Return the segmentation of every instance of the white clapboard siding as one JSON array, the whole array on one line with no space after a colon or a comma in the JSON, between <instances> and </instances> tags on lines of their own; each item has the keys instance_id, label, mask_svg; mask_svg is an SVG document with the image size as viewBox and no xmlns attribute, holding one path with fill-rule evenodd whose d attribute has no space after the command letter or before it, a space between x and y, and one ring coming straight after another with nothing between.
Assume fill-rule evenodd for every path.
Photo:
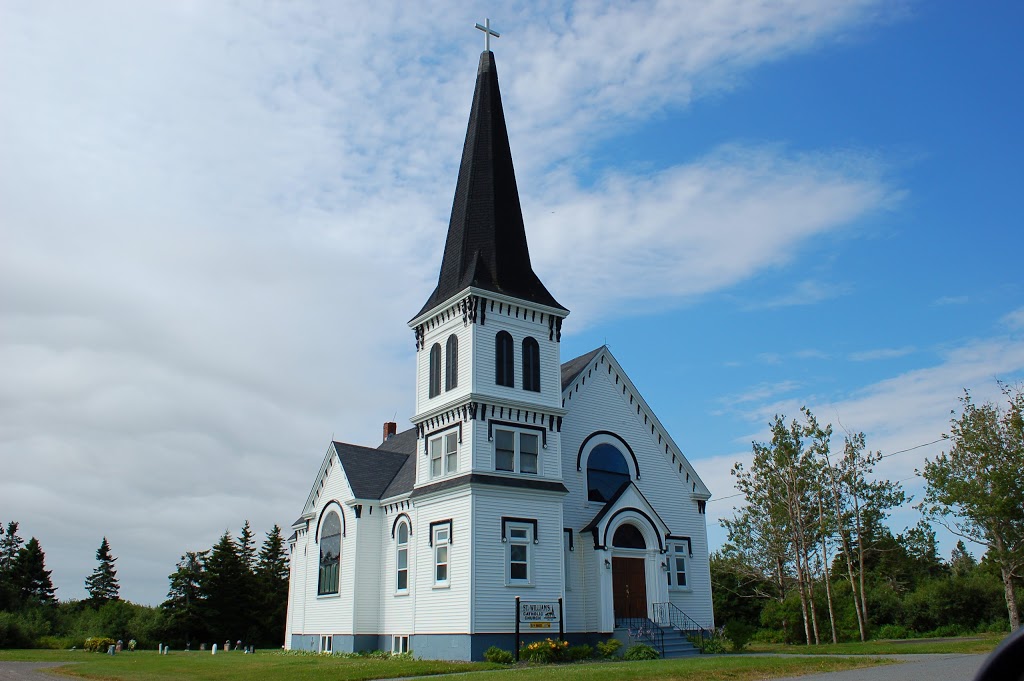
<instances>
[{"instance_id":1,"label":"white clapboard siding","mask_svg":"<svg viewBox=\"0 0 1024 681\"><path fill-rule=\"evenodd\" d=\"M415 621L414 630L416 634L435 633L469 633L470 617L471 569L472 565L471 538L473 519L471 511L471 497L466 487L449 495L441 495L437 498L420 498L416 504L414 553L416 566L414 572ZM452 519L452 539L449 550L449 586L439 587L434 585L434 556L430 541L429 526L431 522Z\"/></svg>"},{"instance_id":2,"label":"white clapboard siding","mask_svg":"<svg viewBox=\"0 0 1024 681\"><path fill-rule=\"evenodd\" d=\"M632 404L622 391L623 379L617 385L614 380L615 371L608 373L608 363L600 364L599 356L591 363L588 378L579 388L569 387L572 397L565 402L569 411L563 422L562 436L563 454L563 481L570 492L565 499L565 514L567 525L579 530L590 522L604 505L587 501L586 460L581 462L582 470L577 471L576 460L581 445L588 435L597 431L611 431L629 443L639 463L640 479L633 481L670 528L672 534L690 536L694 554L690 560L690 592L671 592L671 600L697 621L709 625L713 623L705 519L698 511L697 502L684 476L693 468L683 459L684 473L679 472L680 455L674 465L655 435L651 433L650 418L646 424L642 415L637 414L635 396ZM592 611L588 608L586 616L588 626L596 626L596 608ZM620 377L625 375L616 367Z\"/></svg>"},{"instance_id":3,"label":"white clapboard siding","mask_svg":"<svg viewBox=\"0 0 1024 681\"><path fill-rule=\"evenodd\" d=\"M560 343L549 339L549 330L546 323L540 324L541 314L537 314L537 321L532 321L532 310L527 319L523 318L526 308L521 307L519 319L507 313L499 314L497 303L493 313L488 309L485 324L472 325L474 337L473 347L474 377L473 393L481 396L520 402L530 402L547 407L559 407L561 402L560 369ZM513 337L514 361L514 387L500 386L495 384L495 340L498 332L505 330ZM537 340L540 354L540 392L524 391L522 387L522 341L529 336Z\"/></svg>"},{"instance_id":4,"label":"white clapboard siding","mask_svg":"<svg viewBox=\"0 0 1024 681\"><path fill-rule=\"evenodd\" d=\"M379 630L379 595L381 588L382 574L380 569L382 546L381 528L383 524L384 514L382 510L375 508L372 503L363 503L361 515L354 523L356 529L355 546L354 593L355 611L355 633L364 634L376 634Z\"/></svg>"},{"instance_id":5,"label":"white clapboard siding","mask_svg":"<svg viewBox=\"0 0 1024 681\"><path fill-rule=\"evenodd\" d=\"M563 470L560 452L561 439L557 429L549 431L546 418L528 419L525 410L510 410L497 407L493 409L488 405L485 418L475 420L472 425L473 437L472 441L474 470L478 472L495 473L494 442L491 440L487 421L491 419L533 427L541 427L545 428L546 446L538 449L538 475L524 474L532 478L560 480Z\"/></svg>"},{"instance_id":6,"label":"white clapboard siding","mask_svg":"<svg viewBox=\"0 0 1024 681\"><path fill-rule=\"evenodd\" d=\"M473 603L474 619L473 628L475 633L512 632L515 627L514 609L516 596L526 599L554 601L562 596L562 527L561 496L514 489L490 488L478 489L474 495L474 540L475 550ZM531 585L507 585L507 543L501 542L501 520L503 516L537 519L539 542L530 547Z\"/></svg>"},{"instance_id":7,"label":"white clapboard siding","mask_svg":"<svg viewBox=\"0 0 1024 681\"><path fill-rule=\"evenodd\" d=\"M376 595L379 600L380 621L379 632L385 634L408 635L414 633L415 576L417 569L415 557L417 543L426 543L426 528L421 528L416 519L416 513L413 508L389 511L382 519L380 530L381 549L379 591ZM392 536L392 529L398 516L403 513L410 517L411 523L411 533L409 539L409 580L410 588L404 593L397 593L396 588L396 538Z\"/></svg>"},{"instance_id":8,"label":"white clapboard siding","mask_svg":"<svg viewBox=\"0 0 1024 681\"><path fill-rule=\"evenodd\" d=\"M310 523L304 569L305 582L305 607L303 631L292 632L309 634L324 633L349 634L354 632L354 593L356 561L357 529L353 511L347 504L353 497L342 467L335 462L330 468L314 510L315 514ZM340 507L335 509L344 516L342 527L339 594L335 595L318 596L319 550L316 533L318 520L325 506L336 501Z\"/></svg>"},{"instance_id":9,"label":"white clapboard siding","mask_svg":"<svg viewBox=\"0 0 1024 681\"><path fill-rule=\"evenodd\" d=\"M461 314L449 314L447 319L424 333L424 347L416 352L416 413L419 414L466 397L471 389L471 366L473 354L473 325L464 325ZM446 344L449 337L454 334L457 338L459 362L457 386L451 390L445 390ZM429 357L431 348L435 343L441 346L441 391L439 395L429 398Z\"/></svg>"}]
</instances>

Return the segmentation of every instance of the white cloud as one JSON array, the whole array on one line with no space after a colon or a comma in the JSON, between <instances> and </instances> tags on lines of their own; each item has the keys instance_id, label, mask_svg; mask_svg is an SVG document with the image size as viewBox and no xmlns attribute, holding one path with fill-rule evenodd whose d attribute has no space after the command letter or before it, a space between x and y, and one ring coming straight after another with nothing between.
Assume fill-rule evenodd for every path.
<instances>
[{"instance_id":1,"label":"white cloud","mask_svg":"<svg viewBox=\"0 0 1024 681\"><path fill-rule=\"evenodd\" d=\"M41 539L62 598L79 597L101 536L111 539L127 598L153 603L163 599L167 576L182 551L209 546L220 532L249 518L259 530L293 519L330 437L374 443L382 421L411 414L412 336L403 325L429 293L437 269L468 109L477 44L471 41L472 7L349 4L236 6L215 3L7 4L0 7L0 133L0 291L0 385L3 512ZM795 154L773 147L724 147L700 159L640 177L612 169L595 188L577 181L591 143L661 110L735 85L747 68L807 49L876 19L877 2L736 3L588 5L560 13L521 4L501 40L500 72L533 249L544 281L582 320L598 317L597 299L611 294L620 309L651 293L673 300L715 291L787 261L802 243L886 205L897 195L855 154ZM570 261L550 255L555 248L576 254Z\"/></svg>"},{"instance_id":2,"label":"white cloud","mask_svg":"<svg viewBox=\"0 0 1024 681\"><path fill-rule=\"evenodd\" d=\"M1005 325L1012 329L1024 329L1024 307L1014 310L1002 317L1001 322Z\"/></svg>"},{"instance_id":3,"label":"white cloud","mask_svg":"<svg viewBox=\"0 0 1024 681\"><path fill-rule=\"evenodd\" d=\"M851 353L849 356L849 360L858 362L891 359L903 357L912 354L916 352L916 348L912 346L906 346L899 348L882 348Z\"/></svg>"}]
</instances>

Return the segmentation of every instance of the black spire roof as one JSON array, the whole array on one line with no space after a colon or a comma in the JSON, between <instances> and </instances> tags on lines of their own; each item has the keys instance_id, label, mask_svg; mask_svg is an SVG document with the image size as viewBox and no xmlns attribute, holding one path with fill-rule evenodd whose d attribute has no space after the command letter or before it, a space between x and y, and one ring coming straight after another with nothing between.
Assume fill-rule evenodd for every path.
<instances>
[{"instance_id":1,"label":"black spire roof","mask_svg":"<svg viewBox=\"0 0 1024 681\"><path fill-rule=\"evenodd\" d=\"M418 316L470 286L564 310L546 289L532 269L500 95L494 56L489 50L481 54L474 95L438 284Z\"/></svg>"}]
</instances>

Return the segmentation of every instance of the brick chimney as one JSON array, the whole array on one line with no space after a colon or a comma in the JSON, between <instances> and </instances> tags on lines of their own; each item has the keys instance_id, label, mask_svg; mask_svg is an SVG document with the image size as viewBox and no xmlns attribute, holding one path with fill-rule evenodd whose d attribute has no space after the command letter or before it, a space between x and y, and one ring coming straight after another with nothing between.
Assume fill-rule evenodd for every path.
<instances>
[{"instance_id":1,"label":"brick chimney","mask_svg":"<svg viewBox=\"0 0 1024 681\"><path fill-rule=\"evenodd\" d=\"M389 421L383 424L383 441L386 441L397 433L397 423Z\"/></svg>"}]
</instances>

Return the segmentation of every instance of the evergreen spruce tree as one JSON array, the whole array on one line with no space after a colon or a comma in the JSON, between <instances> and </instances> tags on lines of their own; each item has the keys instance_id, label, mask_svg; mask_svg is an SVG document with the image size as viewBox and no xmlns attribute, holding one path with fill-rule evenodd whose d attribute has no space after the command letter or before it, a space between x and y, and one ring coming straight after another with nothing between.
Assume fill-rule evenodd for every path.
<instances>
[{"instance_id":1,"label":"evergreen spruce tree","mask_svg":"<svg viewBox=\"0 0 1024 681\"><path fill-rule=\"evenodd\" d=\"M275 524L267 534L260 551L256 571L256 589L258 596L258 608L260 623L259 642L277 647L282 641L286 624L286 617L289 569L287 555L279 526Z\"/></svg>"},{"instance_id":2,"label":"evergreen spruce tree","mask_svg":"<svg viewBox=\"0 0 1024 681\"><path fill-rule=\"evenodd\" d=\"M256 567L256 551L254 537L249 521L245 520L237 542L238 546L238 554L246 571L253 573Z\"/></svg>"},{"instance_id":3,"label":"evergreen spruce tree","mask_svg":"<svg viewBox=\"0 0 1024 681\"><path fill-rule=\"evenodd\" d=\"M160 606L165 616L167 634L181 644L188 645L205 640L209 634L207 623L207 610L203 586L205 575L205 563L210 551L188 552L182 556L175 572L169 575L170 585L167 600Z\"/></svg>"},{"instance_id":4,"label":"evergreen spruce tree","mask_svg":"<svg viewBox=\"0 0 1024 681\"><path fill-rule=\"evenodd\" d=\"M6 533L0 526L0 575L10 571L16 558L18 553L24 542L18 535L19 522L14 521L10 521L6 528Z\"/></svg>"},{"instance_id":5,"label":"evergreen spruce tree","mask_svg":"<svg viewBox=\"0 0 1024 681\"><path fill-rule=\"evenodd\" d=\"M236 543L232 538L230 532L226 531L212 548L206 562L206 569L201 591L206 603L207 619L211 635L217 640L225 639L234 641L246 635L249 627L248 618L249 614L246 608L245 578L246 572Z\"/></svg>"},{"instance_id":6,"label":"evergreen spruce tree","mask_svg":"<svg viewBox=\"0 0 1024 681\"><path fill-rule=\"evenodd\" d=\"M96 607L101 606L107 602L119 600L119 585L113 563L118 559L111 555L110 548L107 538L103 537L101 544L96 553L96 558L99 564L85 581L86 590L89 595L89 601Z\"/></svg>"},{"instance_id":7,"label":"evergreen spruce tree","mask_svg":"<svg viewBox=\"0 0 1024 681\"><path fill-rule=\"evenodd\" d=\"M37 539L33 536L23 547L19 549L13 563L12 570L13 583L26 605L52 605L56 603L55 590L50 577L51 571L45 569L45 556Z\"/></svg>"}]
</instances>

